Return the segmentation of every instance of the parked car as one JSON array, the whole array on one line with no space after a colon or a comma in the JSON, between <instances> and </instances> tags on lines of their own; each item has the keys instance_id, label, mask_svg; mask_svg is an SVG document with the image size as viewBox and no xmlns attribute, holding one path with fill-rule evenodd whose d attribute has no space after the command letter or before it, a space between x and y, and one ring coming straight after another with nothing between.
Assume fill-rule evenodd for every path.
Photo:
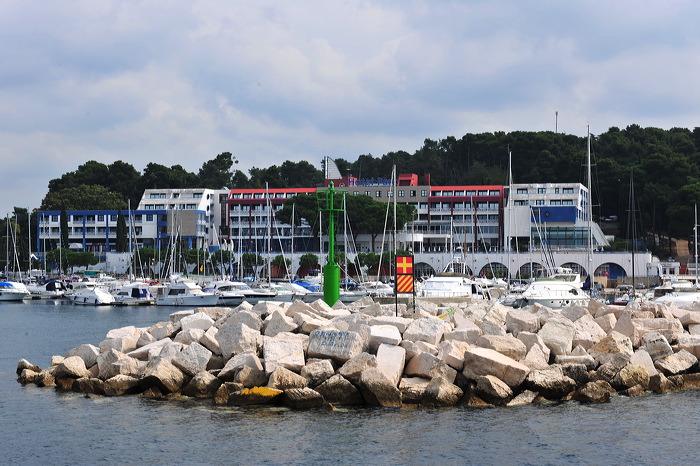
<instances>
[{"instance_id":1,"label":"parked car","mask_svg":"<svg viewBox=\"0 0 700 466\"><path fill-rule=\"evenodd\" d=\"M618 216L614 215L613 216L609 216L602 218L603 222L614 222L618 221Z\"/></svg>"}]
</instances>

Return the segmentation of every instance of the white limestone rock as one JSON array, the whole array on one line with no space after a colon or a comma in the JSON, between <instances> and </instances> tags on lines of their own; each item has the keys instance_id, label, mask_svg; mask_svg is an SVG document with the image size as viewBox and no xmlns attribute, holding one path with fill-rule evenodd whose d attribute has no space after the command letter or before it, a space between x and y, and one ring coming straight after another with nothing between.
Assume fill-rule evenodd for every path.
<instances>
[{"instance_id":1,"label":"white limestone rock","mask_svg":"<svg viewBox=\"0 0 700 466\"><path fill-rule=\"evenodd\" d=\"M136 349L139 338L139 334L133 333L133 334L121 336L119 337L109 338L100 342L99 347L99 352L105 352L114 349L125 353Z\"/></svg>"},{"instance_id":2,"label":"white limestone rock","mask_svg":"<svg viewBox=\"0 0 700 466\"><path fill-rule=\"evenodd\" d=\"M256 353L248 352L245 353L240 353L234 356L226 362L225 366L221 370L218 375L220 379L228 382L233 381L237 371L246 366L263 372L263 365Z\"/></svg>"},{"instance_id":3,"label":"white limestone rock","mask_svg":"<svg viewBox=\"0 0 700 466\"><path fill-rule=\"evenodd\" d=\"M362 352L345 362L338 370L338 374L356 385L359 384L361 373L370 368L377 368L377 360L376 356L365 352Z\"/></svg>"},{"instance_id":4,"label":"white limestone rock","mask_svg":"<svg viewBox=\"0 0 700 466\"><path fill-rule=\"evenodd\" d=\"M215 394L222 383L221 380L212 374L206 371L202 371L195 374L191 380L182 388L182 395L198 398L212 398Z\"/></svg>"},{"instance_id":5,"label":"white limestone rock","mask_svg":"<svg viewBox=\"0 0 700 466\"><path fill-rule=\"evenodd\" d=\"M581 317L574 321L575 333L572 343L574 347L580 345L586 349L590 348L596 343L606 336L606 333L587 311Z\"/></svg>"},{"instance_id":6,"label":"white limestone rock","mask_svg":"<svg viewBox=\"0 0 700 466\"><path fill-rule=\"evenodd\" d=\"M653 361L649 353L645 349L641 349L636 350L630 358L630 364L631 364L643 367L647 372L650 377L654 375L658 372L654 365Z\"/></svg>"},{"instance_id":7,"label":"white limestone rock","mask_svg":"<svg viewBox=\"0 0 700 466\"><path fill-rule=\"evenodd\" d=\"M397 328L400 334L403 334L408 326L412 321L412 319L402 317L388 316L375 316L367 323L371 326L380 325L391 325Z\"/></svg>"},{"instance_id":8,"label":"white limestone rock","mask_svg":"<svg viewBox=\"0 0 700 466\"><path fill-rule=\"evenodd\" d=\"M325 319L330 320L336 317L347 316L351 315L351 312L346 309L340 308L336 308L329 306L323 299L319 299L309 304L316 311L318 315Z\"/></svg>"},{"instance_id":9,"label":"white limestone rock","mask_svg":"<svg viewBox=\"0 0 700 466\"><path fill-rule=\"evenodd\" d=\"M478 376L476 379L475 393L489 403L500 405L506 404L513 396L513 391L509 385L495 376L491 375L487 375L483 376Z\"/></svg>"},{"instance_id":10,"label":"white limestone rock","mask_svg":"<svg viewBox=\"0 0 700 466\"><path fill-rule=\"evenodd\" d=\"M173 341L180 343L186 346L192 343L197 342L202 338L205 333L202 329L193 328L188 330L184 330L177 333L173 339Z\"/></svg>"},{"instance_id":11,"label":"white limestone rock","mask_svg":"<svg viewBox=\"0 0 700 466\"><path fill-rule=\"evenodd\" d=\"M202 312L198 312L184 317L180 320L181 327L183 331L194 329L200 329L205 331L214 325L214 320L208 315Z\"/></svg>"},{"instance_id":12,"label":"white limestone rock","mask_svg":"<svg viewBox=\"0 0 700 466\"><path fill-rule=\"evenodd\" d=\"M319 359L307 363L301 370L300 375L307 379L308 385L309 387L313 388L323 383L335 374L335 370L331 361L327 359Z\"/></svg>"},{"instance_id":13,"label":"white limestone rock","mask_svg":"<svg viewBox=\"0 0 700 466\"><path fill-rule=\"evenodd\" d=\"M377 351L377 369L383 373L387 378L397 386L403 373L405 364L405 357L406 351L399 346L381 343Z\"/></svg>"},{"instance_id":14,"label":"white limestone rock","mask_svg":"<svg viewBox=\"0 0 700 466\"><path fill-rule=\"evenodd\" d=\"M282 332L293 332L299 327L292 318L288 317L280 310L276 310L267 317L263 323L263 334L266 336L273 337Z\"/></svg>"},{"instance_id":15,"label":"white limestone rock","mask_svg":"<svg viewBox=\"0 0 700 466\"><path fill-rule=\"evenodd\" d=\"M88 368L96 364L97 362L97 357L100 352L99 348L93 345L89 344L84 344L70 350L66 353L66 357L79 356L84 362L85 367Z\"/></svg>"},{"instance_id":16,"label":"white limestone rock","mask_svg":"<svg viewBox=\"0 0 700 466\"><path fill-rule=\"evenodd\" d=\"M369 368L361 373L359 386L363 397L368 404L376 406L389 407L401 407L401 393L398 388L396 383L390 380L377 368Z\"/></svg>"},{"instance_id":17,"label":"white limestone rock","mask_svg":"<svg viewBox=\"0 0 700 466\"><path fill-rule=\"evenodd\" d=\"M219 327L220 329L225 325L232 325L238 323L243 323L249 328L259 332L262 328L263 321L259 315L252 311L244 310L239 311L234 311L226 316Z\"/></svg>"},{"instance_id":18,"label":"white limestone rock","mask_svg":"<svg viewBox=\"0 0 700 466\"><path fill-rule=\"evenodd\" d=\"M78 356L71 356L65 358L61 363L57 365L53 375L57 378L71 378L75 379L83 377L89 378L93 375L88 371L82 358Z\"/></svg>"},{"instance_id":19,"label":"white limestone rock","mask_svg":"<svg viewBox=\"0 0 700 466\"><path fill-rule=\"evenodd\" d=\"M544 353L541 346L537 345L533 345L527 353L527 355L520 362L526 365L531 370L535 370L544 369L549 367L549 356ZM548 353L549 351L548 347L547 349Z\"/></svg>"},{"instance_id":20,"label":"white limestone rock","mask_svg":"<svg viewBox=\"0 0 700 466\"><path fill-rule=\"evenodd\" d=\"M199 343L209 350L215 355L222 356L222 352L218 342L216 339L216 336L219 330L217 327L213 326L207 329L199 340Z\"/></svg>"},{"instance_id":21,"label":"white limestone rock","mask_svg":"<svg viewBox=\"0 0 700 466\"><path fill-rule=\"evenodd\" d=\"M545 360L549 361L550 357L551 351L544 342L541 337L537 334L532 333L528 332L520 332L517 338L524 343L528 352L529 353L533 346L538 346L541 350Z\"/></svg>"},{"instance_id":22,"label":"white limestone rock","mask_svg":"<svg viewBox=\"0 0 700 466\"><path fill-rule=\"evenodd\" d=\"M149 362L145 369L142 384L145 388L152 387L157 387L163 394L172 393L176 393L180 391L185 381L185 374L179 369L167 360L157 358Z\"/></svg>"},{"instance_id":23,"label":"white limestone rock","mask_svg":"<svg viewBox=\"0 0 700 466\"><path fill-rule=\"evenodd\" d=\"M180 352L177 356L173 358L172 363L186 374L192 376L206 370L207 365L213 353L197 342L194 342Z\"/></svg>"},{"instance_id":24,"label":"white limestone rock","mask_svg":"<svg viewBox=\"0 0 700 466\"><path fill-rule=\"evenodd\" d=\"M171 337L174 333L176 329L172 322L160 322L149 327L147 331L157 340L161 340L165 338Z\"/></svg>"},{"instance_id":25,"label":"white limestone rock","mask_svg":"<svg viewBox=\"0 0 700 466\"><path fill-rule=\"evenodd\" d=\"M310 335L313 331L325 328L330 324L329 320L321 318L320 316L310 315L303 312L297 312L294 317L293 320L303 332Z\"/></svg>"},{"instance_id":26,"label":"white limestone rock","mask_svg":"<svg viewBox=\"0 0 700 466\"><path fill-rule=\"evenodd\" d=\"M525 386L531 390L539 393L543 396L550 399L560 399L576 389L576 382L571 378L565 375L560 365L554 365L547 368L539 370L531 371L528 375L525 381Z\"/></svg>"},{"instance_id":27,"label":"white limestone rock","mask_svg":"<svg viewBox=\"0 0 700 466\"><path fill-rule=\"evenodd\" d=\"M664 358L655 360L654 363L655 367L666 376L676 375L689 370L698 363L698 358L687 351L681 350L677 353L675 353Z\"/></svg>"},{"instance_id":28,"label":"white limestone rock","mask_svg":"<svg viewBox=\"0 0 700 466\"><path fill-rule=\"evenodd\" d=\"M399 390L401 393L403 403L412 403L416 404L421 402L425 395L426 390L431 381L431 379L419 377L403 377L399 383Z\"/></svg>"},{"instance_id":29,"label":"white limestone rock","mask_svg":"<svg viewBox=\"0 0 700 466\"><path fill-rule=\"evenodd\" d=\"M565 317L558 316L550 318L542 327L538 333L548 348L556 355L566 355L570 353L573 347L573 341L576 330L574 323Z\"/></svg>"},{"instance_id":30,"label":"white limestone rock","mask_svg":"<svg viewBox=\"0 0 700 466\"><path fill-rule=\"evenodd\" d=\"M527 353L527 349L524 343L510 334L505 335L482 335L477 341L475 345L484 348L489 348L499 352L517 361L524 358Z\"/></svg>"},{"instance_id":31,"label":"white limestone rock","mask_svg":"<svg viewBox=\"0 0 700 466\"><path fill-rule=\"evenodd\" d=\"M602 317L596 317L594 320L601 328L605 333L606 335L613 330L617 322L616 316L612 313L610 313L600 316Z\"/></svg>"},{"instance_id":32,"label":"white limestone rock","mask_svg":"<svg viewBox=\"0 0 700 466\"><path fill-rule=\"evenodd\" d=\"M135 326L126 326L121 328L113 329L107 332L105 339L112 339L116 338L131 337L141 332Z\"/></svg>"},{"instance_id":33,"label":"white limestone rock","mask_svg":"<svg viewBox=\"0 0 700 466\"><path fill-rule=\"evenodd\" d=\"M540 318L525 309L512 309L507 312L506 317L506 331L512 333L516 338L519 333L524 331L526 332L537 333L541 327Z\"/></svg>"},{"instance_id":34,"label":"white limestone rock","mask_svg":"<svg viewBox=\"0 0 700 466\"><path fill-rule=\"evenodd\" d=\"M157 357L164 346L172 342L170 339L166 338L165 339L153 342L144 346L142 346L126 354L129 356L143 361L145 361Z\"/></svg>"},{"instance_id":35,"label":"white limestone rock","mask_svg":"<svg viewBox=\"0 0 700 466\"><path fill-rule=\"evenodd\" d=\"M641 338L640 347L646 350L653 361L666 357L674 353L673 349L665 337L660 332L655 331L645 333L643 337Z\"/></svg>"},{"instance_id":36,"label":"white limestone rock","mask_svg":"<svg viewBox=\"0 0 700 466\"><path fill-rule=\"evenodd\" d=\"M472 347L469 343L461 341L450 340L441 342L438 346L437 358L442 360L457 371L461 371L464 364L464 353Z\"/></svg>"},{"instance_id":37,"label":"white limestone rock","mask_svg":"<svg viewBox=\"0 0 700 466\"><path fill-rule=\"evenodd\" d=\"M685 350L694 355L695 357L700 358L700 336L696 335L682 334L678 336L678 345L677 343L678 350Z\"/></svg>"},{"instance_id":38,"label":"white limestone rock","mask_svg":"<svg viewBox=\"0 0 700 466\"><path fill-rule=\"evenodd\" d=\"M435 377L431 379L424 392L421 402L428 405L435 406L455 406L462 398L464 393L460 388L443 377Z\"/></svg>"},{"instance_id":39,"label":"white limestone rock","mask_svg":"<svg viewBox=\"0 0 700 466\"><path fill-rule=\"evenodd\" d=\"M398 328L392 325L370 325L369 348L371 352L376 352L378 347L382 344L399 345L402 340L402 338Z\"/></svg>"},{"instance_id":40,"label":"white limestone rock","mask_svg":"<svg viewBox=\"0 0 700 466\"><path fill-rule=\"evenodd\" d=\"M417 355L406 364L404 371L404 375L411 377L416 376L431 379L434 377L444 377L452 384L456 377L456 370L451 367L444 361L429 353L424 352Z\"/></svg>"},{"instance_id":41,"label":"white limestone rock","mask_svg":"<svg viewBox=\"0 0 700 466\"><path fill-rule=\"evenodd\" d=\"M97 359L98 375L100 379L105 380L120 374L137 377L140 373L141 367L138 360L127 355L117 350L111 349L106 352L100 353Z\"/></svg>"},{"instance_id":42,"label":"white limestone rock","mask_svg":"<svg viewBox=\"0 0 700 466\"><path fill-rule=\"evenodd\" d=\"M219 344L224 359L228 359L234 355L241 353L250 352L258 353L258 338L260 332L247 326L247 325L241 322L223 324L219 329L215 337L216 340Z\"/></svg>"},{"instance_id":43,"label":"white limestone rock","mask_svg":"<svg viewBox=\"0 0 700 466\"><path fill-rule=\"evenodd\" d=\"M148 361L159 358L169 361L169 362L182 350L184 346L182 343L171 341L168 339L164 339L165 343L159 348L161 349L155 348L149 351Z\"/></svg>"},{"instance_id":44,"label":"white limestone rock","mask_svg":"<svg viewBox=\"0 0 700 466\"><path fill-rule=\"evenodd\" d=\"M432 345L436 345L440 342L445 331L445 322L439 319L430 317L424 317L415 320L411 323L403 334L403 339L416 342L423 341Z\"/></svg>"},{"instance_id":45,"label":"white limestone rock","mask_svg":"<svg viewBox=\"0 0 700 466\"><path fill-rule=\"evenodd\" d=\"M352 331L342 332L331 330L315 330L309 335L308 354L309 357L322 358L330 358L341 362L345 362L362 352L365 344L360 334Z\"/></svg>"},{"instance_id":46,"label":"white limestone rock","mask_svg":"<svg viewBox=\"0 0 700 466\"><path fill-rule=\"evenodd\" d=\"M305 364L304 351L302 340L294 338L287 338L278 336L272 337L265 336L263 346L263 356L266 374L271 375L277 368L281 367L295 372L299 372Z\"/></svg>"},{"instance_id":47,"label":"white limestone rock","mask_svg":"<svg viewBox=\"0 0 700 466\"><path fill-rule=\"evenodd\" d=\"M182 318L193 314L196 312L193 310L180 310L182 311L177 311L169 315L170 321L174 324L179 324Z\"/></svg>"},{"instance_id":48,"label":"white limestone rock","mask_svg":"<svg viewBox=\"0 0 700 466\"><path fill-rule=\"evenodd\" d=\"M598 363L603 364L610 361L616 354L623 354L629 358L633 353L632 343L629 337L613 330L612 332L589 349L588 352Z\"/></svg>"},{"instance_id":49,"label":"white limestone rock","mask_svg":"<svg viewBox=\"0 0 700 466\"><path fill-rule=\"evenodd\" d=\"M475 380L480 376L492 375L500 379L512 388L519 386L525 379L531 370L525 365L514 360L494 350L486 348L473 348L465 352L465 362L463 371L463 375L468 379Z\"/></svg>"}]
</instances>

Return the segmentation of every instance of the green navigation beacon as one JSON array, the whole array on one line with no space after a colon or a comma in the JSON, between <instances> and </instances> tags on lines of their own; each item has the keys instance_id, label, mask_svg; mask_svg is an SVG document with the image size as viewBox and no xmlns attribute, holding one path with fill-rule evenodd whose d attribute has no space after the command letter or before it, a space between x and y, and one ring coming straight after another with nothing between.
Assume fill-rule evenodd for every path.
<instances>
[{"instance_id":1,"label":"green navigation beacon","mask_svg":"<svg viewBox=\"0 0 700 466\"><path fill-rule=\"evenodd\" d=\"M340 268L335 259L335 224L339 213L343 212L343 207L337 207L334 199L335 195L334 184L330 181L328 190L317 192L318 198L318 204L320 212L327 212L328 224L328 240L329 242L327 264L323 266L323 280L324 300L329 306L333 306L339 299L340 293Z\"/></svg>"}]
</instances>

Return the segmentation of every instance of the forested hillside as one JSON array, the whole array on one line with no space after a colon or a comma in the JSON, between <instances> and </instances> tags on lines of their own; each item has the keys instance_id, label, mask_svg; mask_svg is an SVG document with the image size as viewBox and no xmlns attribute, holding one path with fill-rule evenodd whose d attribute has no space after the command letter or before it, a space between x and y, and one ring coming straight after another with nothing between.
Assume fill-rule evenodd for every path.
<instances>
[{"instance_id":1,"label":"forested hillside","mask_svg":"<svg viewBox=\"0 0 700 466\"><path fill-rule=\"evenodd\" d=\"M629 211L640 211L637 231L653 231L684 237L691 235L694 204L700 202L700 127L693 130L678 128L667 130L632 125L622 130L614 127L604 133L592 136L592 158L594 214L601 216L618 215L624 228ZM508 184L508 151L512 152L512 173L514 183L586 182L586 138L549 132L524 132L467 134L458 139L450 135L439 141L426 139L423 146L412 154L404 151L391 152L381 156L359 155L356 160L335 159L340 171L362 178L389 177L395 163L398 173L431 174L431 185ZM141 174L131 165L118 161L108 166L91 160L76 170L50 182L40 209L124 209L129 199L134 207L145 188L232 188L265 187L266 182L271 188L321 186L324 178L321 168L308 162L285 162L277 166L251 168L247 174L236 168L237 157L227 151L204 163L198 173L190 173L178 165L168 167L150 162ZM630 208L630 179L634 179L635 209ZM256 154L239 154L248 158Z\"/></svg>"}]
</instances>

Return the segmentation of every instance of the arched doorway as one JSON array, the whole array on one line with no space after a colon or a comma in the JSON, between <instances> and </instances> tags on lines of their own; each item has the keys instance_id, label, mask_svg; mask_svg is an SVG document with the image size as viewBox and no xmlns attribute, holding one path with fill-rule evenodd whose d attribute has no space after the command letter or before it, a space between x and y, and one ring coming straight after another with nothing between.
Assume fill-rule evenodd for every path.
<instances>
[{"instance_id":1,"label":"arched doorway","mask_svg":"<svg viewBox=\"0 0 700 466\"><path fill-rule=\"evenodd\" d=\"M583 266L577 263L569 262L561 265L562 268L566 268L571 269L574 273L578 273L581 277L586 277L587 273Z\"/></svg>"},{"instance_id":2,"label":"arched doorway","mask_svg":"<svg viewBox=\"0 0 700 466\"><path fill-rule=\"evenodd\" d=\"M419 262L414 265L414 277L416 278L425 277L429 277L435 275L435 270L432 266L428 264L423 262Z\"/></svg>"},{"instance_id":3,"label":"arched doorway","mask_svg":"<svg viewBox=\"0 0 700 466\"><path fill-rule=\"evenodd\" d=\"M544 275L546 269L542 264L534 262L529 262L520 267L516 278L527 279L539 277Z\"/></svg>"},{"instance_id":4,"label":"arched doorway","mask_svg":"<svg viewBox=\"0 0 700 466\"><path fill-rule=\"evenodd\" d=\"M605 277L611 279L616 279L620 277L626 277L627 275L623 267L618 264L614 263L605 263L596 268L594 275L598 277Z\"/></svg>"},{"instance_id":5,"label":"arched doorway","mask_svg":"<svg viewBox=\"0 0 700 466\"><path fill-rule=\"evenodd\" d=\"M492 262L487 264L480 270L479 275L480 277L489 278L501 278L505 279L508 275L508 271L507 267L503 264L498 262Z\"/></svg>"}]
</instances>

